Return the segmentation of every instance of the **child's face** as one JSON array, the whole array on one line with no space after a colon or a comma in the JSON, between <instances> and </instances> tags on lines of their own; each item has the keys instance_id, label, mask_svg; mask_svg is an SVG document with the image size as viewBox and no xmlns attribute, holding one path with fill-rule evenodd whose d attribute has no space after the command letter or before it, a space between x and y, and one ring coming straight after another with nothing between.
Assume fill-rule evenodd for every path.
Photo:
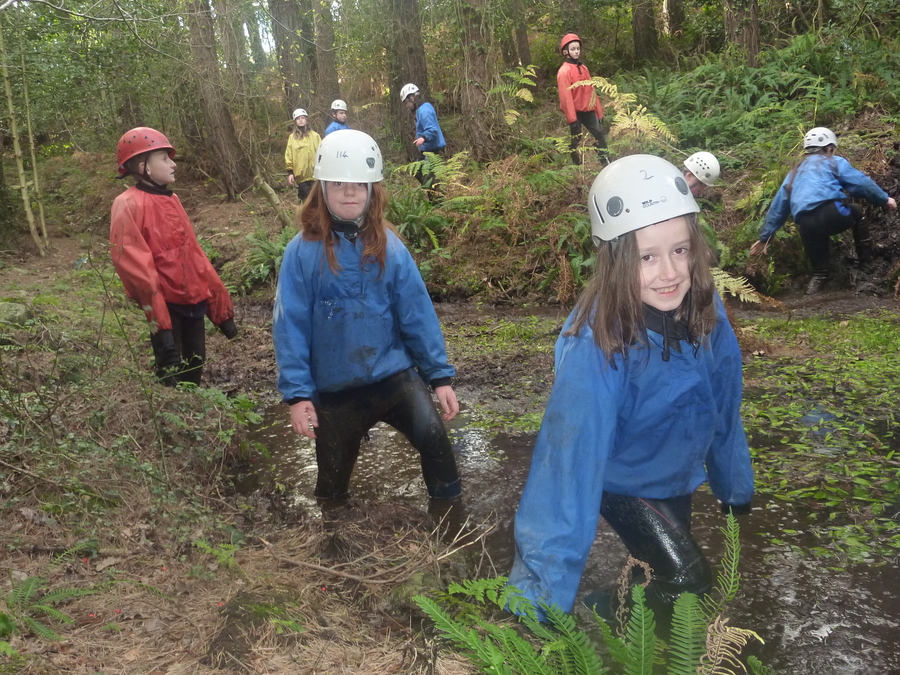
<instances>
[{"instance_id":1,"label":"child's face","mask_svg":"<svg viewBox=\"0 0 900 675\"><path fill-rule=\"evenodd\" d=\"M146 172L153 181L160 185L167 185L175 182L175 173L176 163L170 158L167 150L158 150L150 153L146 161Z\"/></svg>"},{"instance_id":2,"label":"child's face","mask_svg":"<svg viewBox=\"0 0 900 675\"><path fill-rule=\"evenodd\" d=\"M687 220L682 216L639 229L635 234L640 257L640 267L641 301L648 305L662 311L668 311L676 309L680 306L691 286L690 273L691 252L690 248L690 232Z\"/></svg>"},{"instance_id":3,"label":"child's face","mask_svg":"<svg viewBox=\"0 0 900 675\"><path fill-rule=\"evenodd\" d=\"M333 111L334 118L341 123L346 123L347 117L348 116L347 111L342 110Z\"/></svg>"},{"instance_id":4,"label":"child's face","mask_svg":"<svg viewBox=\"0 0 900 675\"><path fill-rule=\"evenodd\" d=\"M299 115L295 120L295 124L297 128L303 128L307 126L308 122L308 117L303 115Z\"/></svg>"},{"instance_id":5,"label":"child's face","mask_svg":"<svg viewBox=\"0 0 900 675\"><path fill-rule=\"evenodd\" d=\"M577 41L573 41L568 44L566 48L570 58L577 61L580 57L581 51L581 44Z\"/></svg>"},{"instance_id":6,"label":"child's face","mask_svg":"<svg viewBox=\"0 0 900 675\"><path fill-rule=\"evenodd\" d=\"M341 220L354 221L364 214L368 198L368 183L322 181L327 205L332 215Z\"/></svg>"},{"instance_id":7,"label":"child's face","mask_svg":"<svg viewBox=\"0 0 900 675\"><path fill-rule=\"evenodd\" d=\"M694 173L689 170L684 171L684 176L688 186L693 196L698 196L703 190L705 186Z\"/></svg>"}]
</instances>

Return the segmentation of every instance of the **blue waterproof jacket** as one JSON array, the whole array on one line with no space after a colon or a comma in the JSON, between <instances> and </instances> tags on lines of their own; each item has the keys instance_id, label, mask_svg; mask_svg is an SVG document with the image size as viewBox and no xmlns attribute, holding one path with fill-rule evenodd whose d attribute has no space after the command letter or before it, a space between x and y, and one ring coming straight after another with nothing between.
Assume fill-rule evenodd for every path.
<instances>
[{"instance_id":1,"label":"blue waterproof jacket","mask_svg":"<svg viewBox=\"0 0 900 675\"><path fill-rule=\"evenodd\" d=\"M438 122L436 111L431 103L425 102L419 105L416 110L416 138L422 137L426 141L418 148L424 152L432 152L444 148L446 144L441 128Z\"/></svg>"},{"instance_id":2,"label":"blue waterproof jacket","mask_svg":"<svg viewBox=\"0 0 900 675\"><path fill-rule=\"evenodd\" d=\"M764 242L769 241L784 224L790 214L795 221L799 214L811 210L828 201L840 202L846 198L845 192L854 197L865 199L874 204L882 206L888 201L889 195L867 176L853 167L845 158L837 156L813 155L803 160L796 170L796 174L791 182L792 171L787 175L769 208L759 239ZM842 211L846 215L850 211ZM840 203L839 208L845 208Z\"/></svg>"},{"instance_id":3,"label":"blue waterproof jacket","mask_svg":"<svg viewBox=\"0 0 900 675\"><path fill-rule=\"evenodd\" d=\"M348 124L333 120L327 127L324 133L324 137L335 131L342 130L350 130L351 128Z\"/></svg>"},{"instance_id":4,"label":"blue waterproof jacket","mask_svg":"<svg viewBox=\"0 0 900 675\"><path fill-rule=\"evenodd\" d=\"M414 366L426 382L455 376L455 369L448 364L444 341L434 307L413 259L397 236L389 230L385 270L381 278L377 262L360 267L363 245L359 237L352 243L342 234L333 234L337 239L335 253L341 269L335 274L328 266L322 241L306 241L300 233L286 247L279 275L274 313L273 335L278 369L278 387L285 401L312 399L317 392L333 392L373 383Z\"/></svg>"},{"instance_id":5,"label":"blue waterproof jacket","mask_svg":"<svg viewBox=\"0 0 900 675\"><path fill-rule=\"evenodd\" d=\"M614 368L608 364L587 325L576 336L560 337L556 345L555 381L536 442L531 468L515 519L516 557L508 580L538 607L539 600L571 612L588 554L596 534L603 491L639 497L658 499L689 495L707 479L718 499L729 505L749 504L754 488L749 450L740 415L742 380L740 348L717 296L718 322L708 341L695 355L693 347L683 340L681 353L671 350L669 362L662 361L662 335L648 330L649 346L633 345L626 360L617 354Z\"/></svg>"}]
</instances>

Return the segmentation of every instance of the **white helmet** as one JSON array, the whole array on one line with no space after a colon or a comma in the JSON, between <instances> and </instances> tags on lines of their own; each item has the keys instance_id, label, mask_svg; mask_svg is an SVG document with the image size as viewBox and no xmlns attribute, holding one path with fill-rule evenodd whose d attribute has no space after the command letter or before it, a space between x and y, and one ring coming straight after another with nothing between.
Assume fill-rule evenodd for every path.
<instances>
[{"instance_id":1,"label":"white helmet","mask_svg":"<svg viewBox=\"0 0 900 675\"><path fill-rule=\"evenodd\" d=\"M339 110L348 111L348 107L345 101L337 99L332 102L331 107L331 111Z\"/></svg>"},{"instance_id":2,"label":"white helmet","mask_svg":"<svg viewBox=\"0 0 900 675\"><path fill-rule=\"evenodd\" d=\"M693 174L704 184L708 186L714 186L720 175L720 165L717 159L712 153L701 151L688 157L684 162L684 167Z\"/></svg>"},{"instance_id":3,"label":"white helmet","mask_svg":"<svg viewBox=\"0 0 900 675\"><path fill-rule=\"evenodd\" d=\"M667 160L652 155L639 154L624 157L611 163L602 170L594 180L589 193L588 206L594 243L599 245L601 241L610 241L623 234L643 228L653 224L691 213L698 213L700 209L690 191L681 171Z\"/></svg>"},{"instance_id":4,"label":"white helmet","mask_svg":"<svg viewBox=\"0 0 900 675\"><path fill-rule=\"evenodd\" d=\"M312 176L317 180L326 181L375 183L383 180L383 162L380 150L374 139L366 133L356 130L339 130L327 135L318 146L317 157Z\"/></svg>"},{"instance_id":5,"label":"white helmet","mask_svg":"<svg viewBox=\"0 0 900 675\"><path fill-rule=\"evenodd\" d=\"M304 116L308 117L308 114L306 110L302 108L298 108L293 111L292 116L292 120L296 120L299 116Z\"/></svg>"},{"instance_id":6,"label":"white helmet","mask_svg":"<svg viewBox=\"0 0 900 675\"><path fill-rule=\"evenodd\" d=\"M412 83L408 83L401 88L400 94L401 102L405 102L408 97L412 94L417 94L420 90L416 85Z\"/></svg>"},{"instance_id":7,"label":"white helmet","mask_svg":"<svg viewBox=\"0 0 900 675\"><path fill-rule=\"evenodd\" d=\"M831 145L838 146L838 139L832 130L824 127L816 127L807 132L804 138L803 143L804 149L811 148L824 147Z\"/></svg>"}]
</instances>

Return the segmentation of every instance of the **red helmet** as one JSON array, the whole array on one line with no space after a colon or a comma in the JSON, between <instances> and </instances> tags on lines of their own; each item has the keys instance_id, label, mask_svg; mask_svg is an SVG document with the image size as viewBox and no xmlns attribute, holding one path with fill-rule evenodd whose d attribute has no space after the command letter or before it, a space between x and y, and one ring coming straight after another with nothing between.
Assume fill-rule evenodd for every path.
<instances>
[{"instance_id":1,"label":"red helmet","mask_svg":"<svg viewBox=\"0 0 900 675\"><path fill-rule=\"evenodd\" d=\"M158 131L148 127L139 127L127 131L118 142L116 151L119 175L128 175L128 170L125 166L126 162L138 155L154 150L167 149L169 157L173 159L176 153L175 149L164 135Z\"/></svg>"},{"instance_id":2,"label":"red helmet","mask_svg":"<svg viewBox=\"0 0 900 675\"><path fill-rule=\"evenodd\" d=\"M568 44L574 41L581 42L581 38L576 34L570 33L563 36L563 37L560 43L560 50L561 52L566 48Z\"/></svg>"}]
</instances>

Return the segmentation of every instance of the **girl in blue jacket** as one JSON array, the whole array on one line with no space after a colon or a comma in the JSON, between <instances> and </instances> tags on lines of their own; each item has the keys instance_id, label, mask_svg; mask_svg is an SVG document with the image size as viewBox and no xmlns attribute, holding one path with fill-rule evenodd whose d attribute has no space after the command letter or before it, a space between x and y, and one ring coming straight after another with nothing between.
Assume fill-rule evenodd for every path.
<instances>
[{"instance_id":1,"label":"girl in blue jacket","mask_svg":"<svg viewBox=\"0 0 900 675\"><path fill-rule=\"evenodd\" d=\"M420 91L416 84L408 83L400 91L401 100L406 108L415 114L416 121L415 138L413 142L419 153L419 161L425 161L425 152L436 153L443 153L446 144L442 130L440 126L434 106L430 103L420 100ZM420 169L415 176L425 188L436 188L433 174Z\"/></svg>"},{"instance_id":2,"label":"girl in blue jacket","mask_svg":"<svg viewBox=\"0 0 900 675\"><path fill-rule=\"evenodd\" d=\"M447 422L455 417L460 408L450 383L456 369L449 365L437 316L414 260L383 216L388 201L383 186L382 156L375 140L361 131L339 130L322 139L313 175L317 181L298 219L301 232L286 247L278 281L273 332L278 369L278 387L290 409L292 427L298 434L315 439L318 473L315 496L328 501L348 498L350 479L363 435L380 420L401 431L420 454L424 481L431 498L450 499L460 496L461 482L446 429L434 406L428 386L433 388Z\"/></svg>"},{"instance_id":3,"label":"girl in blue jacket","mask_svg":"<svg viewBox=\"0 0 900 675\"><path fill-rule=\"evenodd\" d=\"M852 228L859 263L864 263L871 255L871 242L867 225L863 221L863 213L860 206L847 203L847 194L893 210L897 208L896 202L872 180L856 169L845 159L834 154L839 140L829 128L818 127L809 131L804 138L803 145L806 154L784 180L770 206L758 241L751 246L750 253L754 255L765 252L769 243L791 215L798 227L803 245L813 271L806 294L815 294L823 288L829 276L829 244L831 236Z\"/></svg>"},{"instance_id":4,"label":"girl in blue jacket","mask_svg":"<svg viewBox=\"0 0 900 675\"><path fill-rule=\"evenodd\" d=\"M542 602L571 612L600 515L621 538L632 556L649 564L654 572L646 593L651 607L663 611L683 592L704 593L711 589L712 570L690 532L691 494L707 480L726 511L748 512L754 484L749 451L740 415L742 388L741 353L709 271L710 251L697 224L698 207L680 170L665 160L649 155L632 155L611 163L594 180L588 201L597 259L595 274L564 327L555 349L555 381L536 443L532 464L515 520L516 555L509 581L539 608ZM612 616L611 594L598 593L587 598L601 615Z\"/></svg>"}]
</instances>

